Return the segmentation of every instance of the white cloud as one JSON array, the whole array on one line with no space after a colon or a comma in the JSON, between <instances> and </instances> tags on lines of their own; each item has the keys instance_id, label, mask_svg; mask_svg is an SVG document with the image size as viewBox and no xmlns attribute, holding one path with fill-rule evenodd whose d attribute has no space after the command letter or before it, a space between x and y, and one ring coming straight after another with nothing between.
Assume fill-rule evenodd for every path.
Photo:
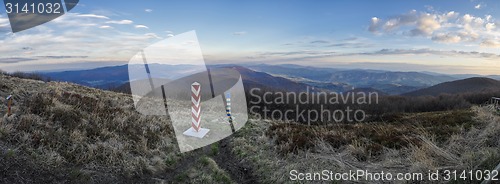
<instances>
[{"instance_id":1,"label":"white cloud","mask_svg":"<svg viewBox=\"0 0 500 184\"><path fill-rule=\"evenodd\" d=\"M449 34L440 33L432 37L432 40L439 42L448 43L457 43L461 41L461 37L457 35Z\"/></svg>"},{"instance_id":2,"label":"white cloud","mask_svg":"<svg viewBox=\"0 0 500 184\"><path fill-rule=\"evenodd\" d=\"M372 16L370 25L368 29L371 32L377 32L378 28L379 30L379 25L380 19L376 17L373 17Z\"/></svg>"},{"instance_id":3,"label":"white cloud","mask_svg":"<svg viewBox=\"0 0 500 184\"><path fill-rule=\"evenodd\" d=\"M496 24L494 23L487 23L485 27L487 31L491 31L495 29L496 28Z\"/></svg>"},{"instance_id":4,"label":"white cloud","mask_svg":"<svg viewBox=\"0 0 500 184\"><path fill-rule=\"evenodd\" d=\"M436 15L428 14L423 14L418 18L415 29L411 30L411 33L414 35L420 35L429 36L433 34L434 32L435 31L441 28L441 25L439 21L438 23L437 17Z\"/></svg>"},{"instance_id":5,"label":"white cloud","mask_svg":"<svg viewBox=\"0 0 500 184\"><path fill-rule=\"evenodd\" d=\"M478 33L464 30L456 32L457 35L460 36L462 41L467 42L473 42L479 40L480 36Z\"/></svg>"},{"instance_id":6,"label":"white cloud","mask_svg":"<svg viewBox=\"0 0 500 184\"><path fill-rule=\"evenodd\" d=\"M257 58L261 59L276 58L298 58L296 57L305 58L329 58L333 57L354 56L413 56L417 55L424 56L442 56L451 57L472 58L476 58L496 60L500 59L500 55L493 53L484 52L468 51L446 50L436 50L428 48L424 48L422 49L382 49L374 51L364 52L343 53L339 53L331 51L317 51L307 50L287 51L283 51L263 52L254 54L253 59Z\"/></svg>"},{"instance_id":7,"label":"white cloud","mask_svg":"<svg viewBox=\"0 0 500 184\"><path fill-rule=\"evenodd\" d=\"M135 28L142 29L148 29L150 28L144 25L136 25Z\"/></svg>"},{"instance_id":8,"label":"white cloud","mask_svg":"<svg viewBox=\"0 0 500 184\"><path fill-rule=\"evenodd\" d=\"M14 63L13 62L7 63L0 61L0 68L7 71L26 70L40 70L39 65L47 69L58 69L70 66L74 63L86 63L90 66L119 61L125 61L139 49L144 48L152 42L160 37L154 34L136 33L127 29L114 28L108 21L123 22L125 21L116 20L95 14L79 14L70 12L55 20L28 30L14 34L5 34L0 41L0 45L9 45L9 47L0 47L0 52L3 58L9 58L21 56L30 58L34 58L37 60L25 60ZM62 55L69 56L83 56L56 60L52 57L42 57L45 56L53 56L58 57ZM4 24L8 24L8 19L0 16L0 25ZM22 49L28 47L30 50Z\"/></svg>"},{"instance_id":9,"label":"white cloud","mask_svg":"<svg viewBox=\"0 0 500 184\"><path fill-rule=\"evenodd\" d=\"M104 22L111 18L109 18L105 16L94 14L86 14L70 13L66 13L65 15L51 21L46 25L51 26L57 26L64 27L64 29L69 29L72 27L98 27L104 24Z\"/></svg>"},{"instance_id":10,"label":"white cloud","mask_svg":"<svg viewBox=\"0 0 500 184\"><path fill-rule=\"evenodd\" d=\"M486 21L490 22L491 20L492 22L492 16L490 15L486 15L485 17Z\"/></svg>"},{"instance_id":11,"label":"white cloud","mask_svg":"<svg viewBox=\"0 0 500 184\"><path fill-rule=\"evenodd\" d=\"M482 47L496 48L500 48L500 43L499 41L491 40L484 40L481 44Z\"/></svg>"},{"instance_id":12,"label":"white cloud","mask_svg":"<svg viewBox=\"0 0 500 184\"><path fill-rule=\"evenodd\" d=\"M9 27L10 24L8 19L6 18L4 18L0 17L0 29Z\"/></svg>"},{"instance_id":13,"label":"white cloud","mask_svg":"<svg viewBox=\"0 0 500 184\"><path fill-rule=\"evenodd\" d=\"M144 34L144 35L151 38L162 39L162 37L159 37L157 34L153 33L148 33Z\"/></svg>"},{"instance_id":14,"label":"white cloud","mask_svg":"<svg viewBox=\"0 0 500 184\"><path fill-rule=\"evenodd\" d=\"M485 47L490 46L494 47L496 45L489 42L479 43L480 40L484 40L490 38L496 38L500 36L500 32L497 30L495 19L490 15L486 15L483 17L479 17L469 14L464 14L462 17L458 12L452 11L445 13L435 13L417 12L413 10L407 13L391 17L384 20L377 17L373 17L367 31L379 34L387 33L391 35L408 36L418 36L425 37L437 42L444 43L456 43L467 42L483 46Z\"/></svg>"},{"instance_id":15,"label":"white cloud","mask_svg":"<svg viewBox=\"0 0 500 184\"><path fill-rule=\"evenodd\" d=\"M460 14L454 11L451 11L447 13L442 15L437 15L439 16L441 21L445 22L449 20L456 19L459 15Z\"/></svg>"},{"instance_id":16,"label":"white cloud","mask_svg":"<svg viewBox=\"0 0 500 184\"><path fill-rule=\"evenodd\" d=\"M471 52L466 51L446 50L437 50L426 48L422 49L382 49L378 51L370 52L356 53L342 54L345 55L349 55L353 56L360 55L371 55L369 56L376 55L432 55L451 56L455 57L455 56L475 58L500 59L500 55L492 53L480 52L473 51ZM496 43L499 45L500 47L500 43Z\"/></svg>"},{"instance_id":17,"label":"white cloud","mask_svg":"<svg viewBox=\"0 0 500 184\"><path fill-rule=\"evenodd\" d=\"M145 13L146 12L150 13L154 11L151 9L145 9Z\"/></svg>"},{"instance_id":18,"label":"white cloud","mask_svg":"<svg viewBox=\"0 0 500 184\"><path fill-rule=\"evenodd\" d=\"M481 9L482 5L481 7L481 4L477 4L477 5L473 7L476 9Z\"/></svg>"},{"instance_id":19,"label":"white cloud","mask_svg":"<svg viewBox=\"0 0 500 184\"><path fill-rule=\"evenodd\" d=\"M461 26L465 29L471 31L477 29L479 29L483 27L486 21L484 21L486 20L479 17L476 17L469 14L465 14L461 19L461 21L462 25L458 25Z\"/></svg>"},{"instance_id":20,"label":"white cloud","mask_svg":"<svg viewBox=\"0 0 500 184\"><path fill-rule=\"evenodd\" d=\"M121 25L127 24L131 24L134 22L131 20L121 20L117 21L108 21L105 23L114 24L123 24Z\"/></svg>"},{"instance_id":21,"label":"white cloud","mask_svg":"<svg viewBox=\"0 0 500 184\"><path fill-rule=\"evenodd\" d=\"M385 21L377 17L374 17L371 19L371 23L368 29L371 32L376 32L380 31L385 32L391 32L396 31L405 26L414 28L408 32L414 36L422 35L426 36L430 35L436 30L440 29L442 20L452 18L458 15L454 12L449 12L445 14L441 15L432 14L426 13L419 13L415 10L410 11L410 12L403 14L397 16L391 17Z\"/></svg>"},{"instance_id":22,"label":"white cloud","mask_svg":"<svg viewBox=\"0 0 500 184\"><path fill-rule=\"evenodd\" d=\"M167 38L174 37L174 35L172 34L167 34Z\"/></svg>"},{"instance_id":23,"label":"white cloud","mask_svg":"<svg viewBox=\"0 0 500 184\"><path fill-rule=\"evenodd\" d=\"M110 19L109 17L101 15L91 14L77 14L78 17L85 17L90 18L105 19Z\"/></svg>"},{"instance_id":24,"label":"white cloud","mask_svg":"<svg viewBox=\"0 0 500 184\"><path fill-rule=\"evenodd\" d=\"M104 29L109 29L113 28L113 27L106 25L102 25L104 26L100 26L99 28Z\"/></svg>"}]
</instances>

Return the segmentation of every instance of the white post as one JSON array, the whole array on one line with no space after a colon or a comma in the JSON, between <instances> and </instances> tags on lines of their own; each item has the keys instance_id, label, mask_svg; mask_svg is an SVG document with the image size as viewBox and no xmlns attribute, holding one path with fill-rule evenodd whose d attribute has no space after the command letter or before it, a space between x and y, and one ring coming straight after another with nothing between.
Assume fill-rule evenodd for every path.
<instances>
[{"instance_id":1,"label":"white post","mask_svg":"<svg viewBox=\"0 0 500 184\"><path fill-rule=\"evenodd\" d=\"M226 94L226 112L230 122L231 120L232 122L231 109L231 96L229 92L227 93Z\"/></svg>"},{"instance_id":2,"label":"white post","mask_svg":"<svg viewBox=\"0 0 500 184\"><path fill-rule=\"evenodd\" d=\"M13 99L12 100L12 95L10 95L6 98L8 101L8 116L11 116L12 112L11 111L11 107Z\"/></svg>"}]
</instances>

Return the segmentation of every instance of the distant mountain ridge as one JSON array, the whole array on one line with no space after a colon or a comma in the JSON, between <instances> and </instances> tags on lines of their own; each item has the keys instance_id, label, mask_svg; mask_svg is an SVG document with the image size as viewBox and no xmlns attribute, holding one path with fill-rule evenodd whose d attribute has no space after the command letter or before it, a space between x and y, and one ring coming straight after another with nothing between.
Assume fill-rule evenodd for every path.
<instances>
[{"instance_id":1,"label":"distant mountain ridge","mask_svg":"<svg viewBox=\"0 0 500 184\"><path fill-rule=\"evenodd\" d=\"M411 92L426 88L446 82L454 81L467 77L480 75L447 75L429 72L397 72L377 70L364 70L358 69L352 70L329 68L318 68L309 66L293 65L289 64L281 65L268 65L264 64L240 65L222 64L224 65L211 65L208 67L232 67L238 70L242 75L245 87L254 87L294 91L302 91L308 88L320 91L325 91L344 92L369 89L369 91L378 91L385 94L390 95L411 94ZM128 91L129 80L128 75L129 69L136 70L145 70L139 66L135 67L126 65L120 65L84 70L57 72L47 72L42 74L49 77L53 80L71 82L82 85L87 86L104 89L120 89L123 91ZM188 65L169 65L151 64L151 66L171 77L170 80L192 73L192 66ZM499 75L487 77L500 79Z\"/></svg>"},{"instance_id":2,"label":"distant mountain ridge","mask_svg":"<svg viewBox=\"0 0 500 184\"><path fill-rule=\"evenodd\" d=\"M475 77L454 81L442 83L431 87L404 94L406 96L425 96L427 95L432 96L436 96L442 94L453 94L468 93L487 92L496 91L500 91L500 81L494 79L483 77Z\"/></svg>"},{"instance_id":3,"label":"distant mountain ridge","mask_svg":"<svg viewBox=\"0 0 500 184\"><path fill-rule=\"evenodd\" d=\"M312 86L302 83L290 80L286 78L275 76L262 72L258 72L241 66L233 65L218 65L214 66L211 66L211 68L230 68L238 71L241 75L243 83L246 89L249 90L253 88L258 88L264 91L268 90L277 91L300 92L308 90L313 91L324 91L325 89ZM131 93L130 82L127 81L121 84L112 87L111 89L122 92L127 93ZM175 68L179 66L170 66ZM169 69L173 72L175 69ZM173 75L178 75L173 73L169 73ZM186 74L183 71L179 73L182 73Z\"/></svg>"},{"instance_id":4,"label":"distant mountain ridge","mask_svg":"<svg viewBox=\"0 0 500 184\"><path fill-rule=\"evenodd\" d=\"M81 70L70 71L56 72L52 72L40 73L43 75L49 77L53 80L60 81L70 82L86 86L98 88L103 89L107 89L111 87L117 87L129 82L129 70L132 70L136 72L143 72L137 70L144 70L143 66L133 65L132 66L126 65L120 65L118 66L113 66L97 68L93 69ZM174 79L184 76L182 75L193 73L191 65L170 65L150 64L150 67L154 67L158 70L164 71L163 75L167 75Z\"/></svg>"},{"instance_id":5,"label":"distant mountain ridge","mask_svg":"<svg viewBox=\"0 0 500 184\"><path fill-rule=\"evenodd\" d=\"M273 76L269 74L263 72L259 72L240 66L226 66L226 68L231 68L237 70L241 75L246 89L247 88L262 88L272 90L278 90L298 92L305 91L309 88L313 88L306 84L290 80L285 78ZM316 89L309 89L314 90Z\"/></svg>"},{"instance_id":6,"label":"distant mountain ridge","mask_svg":"<svg viewBox=\"0 0 500 184\"><path fill-rule=\"evenodd\" d=\"M421 72L397 72L377 70L370 70L352 69L348 70L344 69L324 68L318 68L307 66L301 67L297 65L266 65L260 64L258 65L245 65L245 67L270 74L284 77L314 86L330 89L340 92L347 91L358 88L371 88L393 95L402 94L434 85L444 82L457 80L457 78L445 75L434 74L434 75Z\"/></svg>"},{"instance_id":7,"label":"distant mountain ridge","mask_svg":"<svg viewBox=\"0 0 500 184\"><path fill-rule=\"evenodd\" d=\"M49 77L53 80L60 81L70 82L86 86L94 87L103 89L112 86L117 86L122 84L128 82L128 65L121 65L119 66L113 66L84 70L69 71L57 72L52 72L40 73L43 75Z\"/></svg>"}]
</instances>

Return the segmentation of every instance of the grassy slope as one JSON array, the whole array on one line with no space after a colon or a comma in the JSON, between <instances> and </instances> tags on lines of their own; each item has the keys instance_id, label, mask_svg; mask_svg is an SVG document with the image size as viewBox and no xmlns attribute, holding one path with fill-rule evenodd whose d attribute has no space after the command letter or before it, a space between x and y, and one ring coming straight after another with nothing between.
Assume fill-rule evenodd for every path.
<instances>
[{"instance_id":1,"label":"grassy slope","mask_svg":"<svg viewBox=\"0 0 500 184\"><path fill-rule=\"evenodd\" d=\"M49 83L0 75L0 111L3 116L0 120L0 183L23 182L33 183L76 182L80 183L153 182L194 182L198 183L215 182L232 183L231 178L209 157L202 156L210 151L201 150L195 153L180 154L168 117L150 116L142 116L134 110L131 97L127 95L84 87L68 83L50 82ZM6 116L6 103L4 97L9 94L14 94L13 116ZM189 168L181 165L186 162L190 162ZM197 170L196 174L187 174L192 170ZM184 162L185 158L196 158ZM182 170L172 176L176 170Z\"/></svg>"},{"instance_id":2,"label":"grassy slope","mask_svg":"<svg viewBox=\"0 0 500 184\"><path fill-rule=\"evenodd\" d=\"M289 172L293 169L303 172L320 172L325 169L341 172L359 169L367 169L372 172L421 172L425 173L430 169L447 169L462 170L493 169L500 160L500 117L489 107L474 107L467 111L440 112L409 114L395 118L390 122L331 126L327 127L307 126L277 122L250 121L243 131L239 132L232 142L233 150L245 163L257 168L255 172L263 182L270 183L289 180Z\"/></svg>"}]
</instances>

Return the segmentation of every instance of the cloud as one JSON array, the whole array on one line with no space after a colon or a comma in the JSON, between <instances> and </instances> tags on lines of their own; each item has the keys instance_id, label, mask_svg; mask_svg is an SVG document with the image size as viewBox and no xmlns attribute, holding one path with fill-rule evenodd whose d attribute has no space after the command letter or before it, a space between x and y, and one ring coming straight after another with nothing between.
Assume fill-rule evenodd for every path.
<instances>
[{"instance_id":1,"label":"cloud","mask_svg":"<svg viewBox=\"0 0 500 184\"><path fill-rule=\"evenodd\" d=\"M482 47L496 48L500 48L500 42L492 40L484 40L481 44Z\"/></svg>"},{"instance_id":2,"label":"cloud","mask_svg":"<svg viewBox=\"0 0 500 184\"><path fill-rule=\"evenodd\" d=\"M36 58L52 59L62 59L77 58L88 58L88 56L36 56Z\"/></svg>"},{"instance_id":3,"label":"cloud","mask_svg":"<svg viewBox=\"0 0 500 184\"><path fill-rule=\"evenodd\" d=\"M10 58L0 58L0 65L1 63L8 64L17 63L21 62L30 61L36 60L37 59L30 58L14 57Z\"/></svg>"},{"instance_id":4,"label":"cloud","mask_svg":"<svg viewBox=\"0 0 500 184\"><path fill-rule=\"evenodd\" d=\"M496 28L496 24L494 23L487 23L485 27L487 31L492 31Z\"/></svg>"},{"instance_id":5,"label":"cloud","mask_svg":"<svg viewBox=\"0 0 500 184\"><path fill-rule=\"evenodd\" d=\"M332 56L337 52L329 51L322 51L306 50L303 50L299 51L285 51L267 52L259 53L258 55L260 58L272 56L285 57L291 56L296 57L308 57L312 56L316 57L320 56L321 57Z\"/></svg>"},{"instance_id":6,"label":"cloud","mask_svg":"<svg viewBox=\"0 0 500 184\"><path fill-rule=\"evenodd\" d=\"M474 6L475 9L481 9L482 5L480 4L476 4L478 5Z\"/></svg>"},{"instance_id":7,"label":"cloud","mask_svg":"<svg viewBox=\"0 0 500 184\"><path fill-rule=\"evenodd\" d=\"M343 41L354 41L360 39L357 37L351 37L347 38L341 40Z\"/></svg>"},{"instance_id":8,"label":"cloud","mask_svg":"<svg viewBox=\"0 0 500 184\"><path fill-rule=\"evenodd\" d=\"M324 40L314 40L316 41L312 41L309 43L314 44L326 44L331 42Z\"/></svg>"},{"instance_id":9,"label":"cloud","mask_svg":"<svg viewBox=\"0 0 500 184\"><path fill-rule=\"evenodd\" d=\"M310 44L313 46L336 47L345 48L366 48L374 46L372 45L374 44L363 42L365 41L360 41L360 38L356 37L350 37L348 38L342 39L333 41L320 39L319 40L315 40L308 42L304 42ZM296 43L299 44L305 44L302 42L300 43ZM292 43L291 43L287 45L292 45Z\"/></svg>"},{"instance_id":10,"label":"cloud","mask_svg":"<svg viewBox=\"0 0 500 184\"><path fill-rule=\"evenodd\" d=\"M146 12L150 13L154 11L151 9L145 9L145 13Z\"/></svg>"},{"instance_id":11,"label":"cloud","mask_svg":"<svg viewBox=\"0 0 500 184\"><path fill-rule=\"evenodd\" d=\"M333 47L350 48L366 48L373 47L373 44L358 42L345 42L343 43L339 43L328 45L326 46L329 47Z\"/></svg>"},{"instance_id":12,"label":"cloud","mask_svg":"<svg viewBox=\"0 0 500 184\"><path fill-rule=\"evenodd\" d=\"M244 31L239 31L241 32L233 32L232 35L236 36L240 36L245 35L248 33Z\"/></svg>"},{"instance_id":13,"label":"cloud","mask_svg":"<svg viewBox=\"0 0 500 184\"><path fill-rule=\"evenodd\" d=\"M472 57L483 58L496 59L500 59L500 55L499 55L492 53L488 53L472 51L471 52L463 51L450 50L448 51L444 50L422 49L381 49L381 50L370 52L355 53L343 54L344 56L361 55L379 56L382 55L435 55L459 57ZM497 46L500 46L500 42L499 45Z\"/></svg>"},{"instance_id":14,"label":"cloud","mask_svg":"<svg viewBox=\"0 0 500 184\"><path fill-rule=\"evenodd\" d=\"M470 44L475 44L483 46L494 46L494 44L489 44L479 43L479 41L498 37L500 34L497 29L495 19L490 15L486 15L483 17L479 17L469 14L465 14L461 17L459 12L452 11L441 13L434 12L430 13L426 12L418 12L415 10L410 11L410 12L382 19L377 17L373 17L367 30L375 34L384 34L400 36L423 37L428 38L433 41L446 44L467 42Z\"/></svg>"},{"instance_id":15,"label":"cloud","mask_svg":"<svg viewBox=\"0 0 500 184\"><path fill-rule=\"evenodd\" d=\"M6 18L0 17L0 27L8 27L10 25L9 22L8 18Z\"/></svg>"},{"instance_id":16,"label":"cloud","mask_svg":"<svg viewBox=\"0 0 500 184\"><path fill-rule=\"evenodd\" d=\"M386 33L396 31L402 27L407 26L414 27L408 33L414 36L424 35L422 36L430 35L441 27L437 15L426 13L418 13L415 9L407 13L392 17L384 21L380 18L374 17L371 19L371 23L368 29L371 32L377 32L381 31Z\"/></svg>"},{"instance_id":17,"label":"cloud","mask_svg":"<svg viewBox=\"0 0 500 184\"><path fill-rule=\"evenodd\" d=\"M144 25L136 25L135 28L142 29L148 29L150 28Z\"/></svg>"},{"instance_id":18,"label":"cloud","mask_svg":"<svg viewBox=\"0 0 500 184\"><path fill-rule=\"evenodd\" d=\"M113 27L106 25L102 25L104 26L100 26L99 28L104 29L109 29L113 28Z\"/></svg>"},{"instance_id":19,"label":"cloud","mask_svg":"<svg viewBox=\"0 0 500 184\"><path fill-rule=\"evenodd\" d=\"M462 26L464 29L468 31L472 31L483 28L486 22L485 19L484 19L480 17L476 17L469 14L465 14L461 19L461 22L462 24L458 26Z\"/></svg>"},{"instance_id":20,"label":"cloud","mask_svg":"<svg viewBox=\"0 0 500 184\"><path fill-rule=\"evenodd\" d=\"M91 14L77 14L78 17L85 17L90 18L105 19L110 19L109 17L101 15Z\"/></svg>"},{"instance_id":21,"label":"cloud","mask_svg":"<svg viewBox=\"0 0 500 184\"><path fill-rule=\"evenodd\" d=\"M105 29L112 26L109 22L111 21L120 22L120 20L108 19L96 14L81 14L69 12L55 20L28 30L14 34L1 34L0 45L8 45L8 47L0 47L0 53L3 53L0 59L0 68L7 71L26 70L40 70L40 65L47 69L63 69L68 66L75 67L71 63L84 62L89 63L88 65L100 66L109 61L127 61L131 55L135 54L137 50L141 49L149 45L156 40L155 35L151 34L137 33L127 27L116 27L113 29ZM7 23L8 19L0 18L0 23L4 22ZM18 56L31 56L27 58L21 58ZM24 62L35 60L37 62ZM80 56L83 52L86 56Z\"/></svg>"},{"instance_id":22,"label":"cloud","mask_svg":"<svg viewBox=\"0 0 500 184\"><path fill-rule=\"evenodd\" d=\"M372 17L371 19L371 23L368 29L369 31L374 33L377 32L378 32L378 29L379 31L381 25L381 21L380 19L376 17Z\"/></svg>"},{"instance_id":23,"label":"cloud","mask_svg":"<svg viewBox=\"0 0 500 184\"><path fill-rule=\"evenodd\" d=\"M131 24L134 22L131 20L121 20L117 21L108 21L105 23L114 24L119 24L123 25L127 24Z\"/></svg>"},{"instance_id":24,"label":"cloud","mask_svg":"<svg viewBox=\"0 0 500 184\"><path fill-rule=\"evenodd\" d=\"M441 25L439 21L438 23L437 17L436 15L428 14L424 14L417 18L416 28L412 30L411 29L411 34L417 36L417 35L421 35L428 36L433 34L434 32L435 31L441 28Z\"/></svg>"},{"instance_id":25,"label":"cloud","mask_svg":"<svg viewBox=\"0 0 500 184\"><path fill-rule=\"evenodd\" d=\"M151 38L162 39L162 37L159 37L157 34L153 33L147 33L144 35Z\"/></svg>"},{"instance_id":26,"label":"cloud","mask_svg":"<svg viewBox=\"0 0 500 184\"><path fill-rule=\"evenodd\" d=\"M289 51L264 52L255 54L252 59L262 59L266 58L277 59L293 59L320 58L327 58L347 56L355 56L353 57L362 56L410 56L421 55L455 57L460 57L489 59L496 60L500 59L500 55L492 53L478 52L474 51L468 52L470 51L443 50L437 50L426 48L422 49L381 49L376 51L366 52L340 53L333 51L324 50L324 51L309 50ZM498 47L500 43L496 43Z\"/></svg>"},{"instance_id":27,"label":"cloud","mask_svg":"<svg viewBox=\"0 0 500 184\"><path fill-rule=\"evenodd\" d=\"M457 35L441 33L438 34L432 37L432 40L435 41L445 43L457 43L461 41L461 37Z\"/></svg>"},{"instance_id":28,"label":"cloud","mask_svg":"<svg viewBox=\"0 0 500 184\"><path fill-rule=\"evenodd\" d=\"M66 13L65 15L53 20L48 23L43 25L64 27L64 29L71 29L75 27L99 27L103 25L107 21L112 21L109 17L101 15L95 14L88 14L70 13ZM39 25L37 28L41 28Z\"/></svg>"}]
</instances>

